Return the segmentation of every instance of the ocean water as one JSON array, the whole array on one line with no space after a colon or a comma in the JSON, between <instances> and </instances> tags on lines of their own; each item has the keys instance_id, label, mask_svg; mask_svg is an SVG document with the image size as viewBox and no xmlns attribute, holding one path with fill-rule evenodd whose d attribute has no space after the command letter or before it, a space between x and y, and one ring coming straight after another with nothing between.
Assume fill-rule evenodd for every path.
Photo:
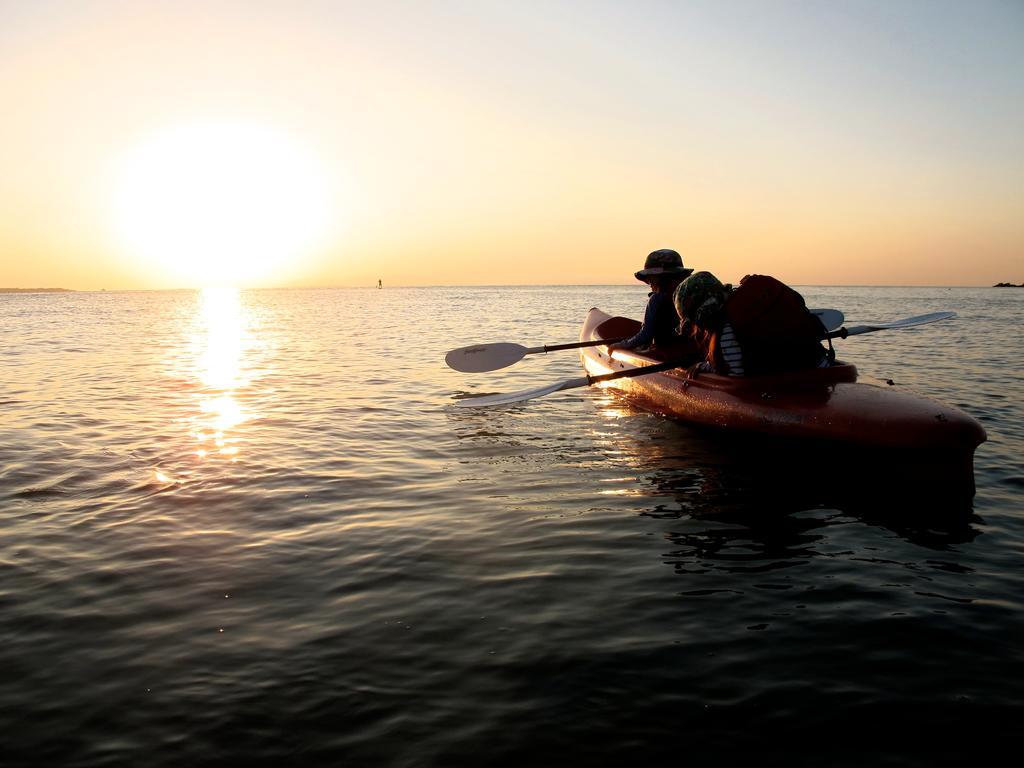
<instances>
[{"instance_id":1,"label":"ocean water","mask_svg":"<svg viewBox=\"0 0 1024 768\"><path fill-rule=\"evenodd\" d=\"M1013 743L1024 706L1024 379L1024 290L802 287L810 306L841 308L850 324L953 309L958 319L911 330L873 333L837 343L862 374L943 400L979 418L990 436L975 454L977 497L955 509L895 496L869 475L856 502L801 474L763 473L734 437L705 434L638 409L609 389L579 389L492 411L452 408L459 396L520 389L581 375L574 351L534 356L505 371L465 376L444 367L444 351L473 342L510 341L531 345L575 340L587 308L638 316L646 299L641 286L93 293L0 295L0 764L54 766L309 765L364 766L619 765L718 759L742 750L767 763L929 765Z\"/></svg>"}]
</instances>

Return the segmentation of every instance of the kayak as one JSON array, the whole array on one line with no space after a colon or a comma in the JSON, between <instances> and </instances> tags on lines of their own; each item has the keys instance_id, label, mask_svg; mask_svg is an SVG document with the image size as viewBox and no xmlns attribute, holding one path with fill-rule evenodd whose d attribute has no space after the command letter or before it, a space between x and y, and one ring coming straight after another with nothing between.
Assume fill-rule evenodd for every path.
<instances>
[{"instance_id":1,"label":"kayak","mask_svg":"<svg viewBox=\"0 0 1024 768\"><path fill-rule=\"evenodd\" d=\"M976 447L987 438L980 423L960 410L925 397L858 381L856 366L840 361L830 367L751 377L731 377L694 370L695 354L689 356L679 355L682 367L630 378L613 379L602 384L621 390L643 408L696 425L816 444L827 443L858 453L886 460L897 458L903 466L913 462L938 472L953 473L968 485L973 496L973 457ZM593 376L665 363L665 357L628 350L616 350L610 359L604 346L581 348L581 361L588 374ZM640 329L638 320L611 316L594 307L589 312L581 330L580 342L628 337Z\"/></svg>"}]
</instances>

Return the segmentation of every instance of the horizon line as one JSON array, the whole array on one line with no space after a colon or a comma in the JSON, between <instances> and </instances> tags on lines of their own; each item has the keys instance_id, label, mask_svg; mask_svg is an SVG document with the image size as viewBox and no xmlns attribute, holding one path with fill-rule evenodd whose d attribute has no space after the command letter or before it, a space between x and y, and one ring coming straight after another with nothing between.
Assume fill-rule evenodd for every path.
<instances>
[{"instance_id":1,"label":"horizon line","mask_svg":"<svg viewBox=\"0 0 1024 768\"><path fill-rule=\"evenodd\" d=\"M245 291L322 290L384 290L426 288L527 288L550 287L590 287L599 288L622 287L642 287L639 282L624 283L475 283L453 284L395 284L385 288L372 284L324 285L235 286L184 286L161 288L94 288L82 289L58 287L0 287L0 294L35 293L103 293L146 292L177 292L200 291L210 288L232 288ZM791 283L796 287L835 288L973 288L1024 287L1024 284L914 284L852 283L848 284L828 283Z\"/></svg>"}]
</instances>

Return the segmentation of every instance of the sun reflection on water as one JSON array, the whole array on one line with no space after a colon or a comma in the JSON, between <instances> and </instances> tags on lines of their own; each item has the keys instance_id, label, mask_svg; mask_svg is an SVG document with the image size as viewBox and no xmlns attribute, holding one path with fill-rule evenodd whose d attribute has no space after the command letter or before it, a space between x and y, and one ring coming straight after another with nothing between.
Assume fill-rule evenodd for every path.
<instances>
[{"instance_id":1,"label":"sun reflection on water","mask_svg":"<svg viewBox=\"0 0 1024 768\"><path fill-rule=\"evenodd\" d=\"M238 290L230 288L206 288L200 294L200 320L202 331L199 339L203 346L199 362L200 379L209 387L219 389L232 389L240 384L240 364L247 333L247 325Z\"/></svg>"},{"instance_id":2,"label":"sun reflection on water","mask_svg":"<svg viewBox=\"0 0 1024 768\"><path fill-rule=\"evenodd\" d=\"M198 396L199 413L188 419L192 436L196 442L195 456L204 461L216 457L237 461L239 451L238 438L230 432L251 417L235 394L248 384L243 367L245 353L252 343L251 319L236 288L205 288L200 295L199 309L196 320L197 328L193 341L196 346L196 377L203 386Z\"/></svg>"}]
</instances>

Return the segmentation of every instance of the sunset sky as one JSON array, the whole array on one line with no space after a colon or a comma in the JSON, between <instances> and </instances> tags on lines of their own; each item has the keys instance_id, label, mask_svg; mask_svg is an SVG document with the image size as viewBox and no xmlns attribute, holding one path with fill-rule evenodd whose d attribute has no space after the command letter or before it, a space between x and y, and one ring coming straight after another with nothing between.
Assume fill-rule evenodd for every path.
<instances>
[{"instance_id":1,"label":"sunset sky","mask_svg":"<svg viewBox=\"0 0 1024 768\"><path fill-rule=\"evenodd\" d=\"M626 283L651 249L674 246L688 263L732 280L755 270L797 284L979 285L1024 280L1024 4L1017 2L249 2L0 2L0 286L93 289L188 287L214 283L277 286L483 284Z\"/></svg>"}]
</instances>

